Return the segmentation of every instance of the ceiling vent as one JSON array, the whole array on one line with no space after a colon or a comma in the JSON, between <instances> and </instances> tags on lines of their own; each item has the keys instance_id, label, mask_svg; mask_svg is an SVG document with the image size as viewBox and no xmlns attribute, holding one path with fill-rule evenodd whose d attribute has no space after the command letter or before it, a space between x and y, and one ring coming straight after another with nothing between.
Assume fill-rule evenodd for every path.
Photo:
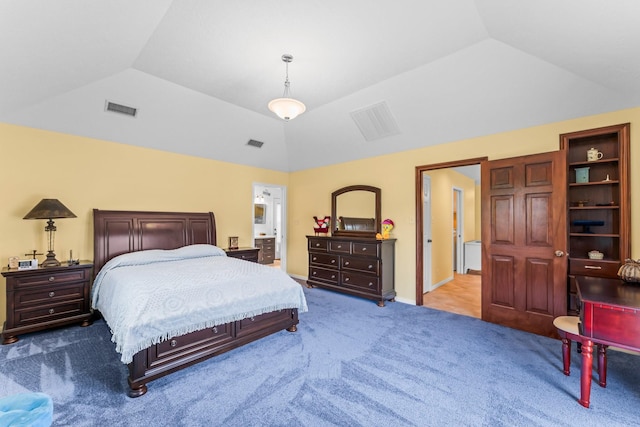
<instances>
[{"instance_id":1,"label":"ceiling vent","mask_svg":"<svg viewBox=\"0 0 640 427\"><path fill-rule=\"evenodd\" d=\"M260 148L262 147L264 143L263 142L251 139L245 144L253 147Z\"/></svg>"},{"instance_id":2,"label":"ceiling vent","mask_svg":"<svg viewBox=\"0 0 640 427\"><path fill-rule=\"evenodd\" d=\"M125 115L132 117L136 117L137 113L137 108L127 106L115 103L108 101L106 101L105 107L105 111L109 111Z\"/></svg>"},{"instance_id":3,"label":"ceiling vent","mask_svg":"<svg viewBox=\"0 0 640 427\"><path fill-rule=\"evenodd\" d=\"M366 141L372 141L400 133L398 126L386 102L385 100L381 102L349 113L364 137Z\"/></svg>"}]
</instances>

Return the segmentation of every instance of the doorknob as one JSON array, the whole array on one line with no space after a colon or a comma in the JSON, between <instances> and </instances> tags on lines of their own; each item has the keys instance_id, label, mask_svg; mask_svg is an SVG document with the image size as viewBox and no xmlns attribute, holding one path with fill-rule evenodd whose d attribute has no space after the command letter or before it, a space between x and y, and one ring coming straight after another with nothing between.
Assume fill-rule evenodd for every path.
<instances>
[{"instance_id":1,"label":"doorknob","mask_svg":"<svg viewBox=\"0 0 640 427\"><path fill-rule=\"evenodd\" d=\"M554 254L555 254L556 257L560 257L564 256L564 252L560 250L556 250Z\"/></svg>"}]
</instances>

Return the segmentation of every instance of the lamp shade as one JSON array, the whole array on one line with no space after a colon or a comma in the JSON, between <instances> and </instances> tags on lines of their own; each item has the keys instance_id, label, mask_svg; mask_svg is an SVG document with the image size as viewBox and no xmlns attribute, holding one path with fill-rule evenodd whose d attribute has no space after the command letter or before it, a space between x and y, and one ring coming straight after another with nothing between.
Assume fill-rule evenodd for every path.
<instances>
[{"instance_id":1,"label":"lamp shade","mask_svg":"<svg viewBox=\"0 0 640 427\"><path fill-rule=\"evenodd\" d=\"M42 199L30 212L25 215L23 219L43 219L66 218L76 218L76 215L57 199Z\"/></svg>"},{"instance_id":2,"label":"lamp shade","mask_svg":"<svg viewBox=\"0 0 640 427\"><path fill-rule=\"evenodd\" d=\"M306 109L305 105L301 102L295 99L291 98L278 98L269 102L268 107L269 109L282 119L286 121L291 120L303 113Z\"/></svg>"}]
</instances>

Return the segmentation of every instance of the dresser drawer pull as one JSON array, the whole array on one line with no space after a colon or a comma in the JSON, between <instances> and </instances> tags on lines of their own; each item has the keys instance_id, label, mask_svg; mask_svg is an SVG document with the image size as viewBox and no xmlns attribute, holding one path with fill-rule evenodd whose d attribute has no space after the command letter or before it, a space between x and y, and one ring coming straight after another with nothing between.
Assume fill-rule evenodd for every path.
<instances>
[{"instance_id":1,"label":"dresser drawer pull","mask_svg":"<svg viewBox=\"0 0 640 427\"><path fill-rule=\"evenodd\" d=\"M49 297L53 297L55 296L55 292L52 291L48 293Z\"/></svg>"},{"instance_id":2,"label":"dresser drawer pull","mask_svg":"<svg viewBox=\"0 0 640 427\"><path fill-rule=\"evenodd\" d=\"M363 246L362 251L366 251L367 249L368 248L364 247Z\"/></svg>"},{"instance_id":3,"label":"dresser drawer pull","mask_svg":"<svg viewBox=\"0 0 640 427\"><path fill-rule=\"evenodd\" d=\"M342 248L342 245L337 245L337 248L340 249Z\"/></svg>"},{"instance_id":4,"label":"dresser drawer pull","mask_svg":"<svg viewBox=\"0 0 640 427\"><path fill-rule=\"evenodd\" d=\"M177 345L177 341L174 339L173 338L170 342L170 346L172 347L176 347Z\"/></svg>"},{"instance_id":5,"label":"dresser drawer pull","mask_svg":"<svg viewBox=\"0 0 640 427\"><path fill-rule=\"evenodd\" d=\"M241 256L243 260L244 259L247 257L244 255Z\"/></svg>"},{"instance_id":6,"label":"dresser drawer pull","mask_svg":"<svg viewBox=\"0 0 640 427\"><path fill-rule=\"evenodd\" d=\"M599 270L603 268L601 266L597 266L585 265L584 268L586 269Z\"/></svg>"},{"instance_id":7,"label":"dresser drawer pull","mask_svg":"<svg viewBox=\"0 0 640 427\"><path fill-rule=\"evenodd\" d=\"M55 281L55 277L54 276L50 276L52 277L49 277L48 281L51 282Z\"/></svg>"},{"instance_id":8,"label":"dresser drawer pull","mask_svg":"<svg viewBox=\"0 0 640 427\"><path fill-rule=\"evenodd\" d=\"M373 265L369 265L368 268L368 269L372 269L373 267Z\"/></svg>"},{"instance_id":9,"label":"dresser drawer pull","mask_svg":"<svg viewBox=\"0 0 640 427\"><path fill-rule=\"evenodd\" d=\"M350 264L349 261L346 261L344 265L346 266Z\"/></svg>"},{"instance_id":10,"label":"dresser drawer pull","mask_svg":"<svg viewBox=\"0 0 640 427\"><path fill-rule=\"evenodd\" d=\"M250 320L252 322L256 321L255 320L255 317L251 317Z\"/></svg>"},{"instance_id":11,"label":"dresser drawer pull","mask_svg":"<svg viewBox=\"0 0 640 427\"><path fill-rule=\"evenodd\" d=\"M331 264L335 264L336 260L335 262L335 259L332 259L331 262Z\"/></svg>"},{"instance_id":12,"label":"dresser drawer pull","mask_svg":"<svg viewBox=\"0 0 640 427\"><path fill-rule=\"evenodd\" d=\"M343 280L346 282L348 282L350 280L349 277L347 277Z\"/></svg>"},{"instance_id":13,"label":"dresser drawer pull","mask_svg":"<svg viewBox=\"0 0 640 427\"><path fill-rule=\"evenodd\" d=\"M315 276L315 275L318 273L314 271L314 272L311 274Z\"/></svg>"},{"instance_id":14,"label":"dresser drawer pull","mask_svg":"<svg viewBox=\"0 0 640 427\"><path fill-rule=\"evenodd\" d=\"M373 282L369 282L369 287L372 287L374 285Z\"/></svg>"},{"instance_id":15,"label":"dresser drawer pull","mask_svg":"<svg viewBox=\"0 0 640 427\"><path fill-rule=\"evenodd\" d=\"M335 277L337 276L333 275L332 274L331 279L335 279Z\"/></svg>"},{"instance_id":16,"label":"dresser drawer pull","mask_svg":"<svg viewBox=\"0 0 640 427\"><path fill-rule=\"evenodd\" d=\"M316 243L315 245L316 247L320 247L320 243Z\"/></svg>"},{"instance_id":17,"label":"dresser drawer pull","mask_svg":"<svg viewBox=\"0 0 640 427\"><path fill-rule=\"evenodd\" d=\"M218 331L217 327L213 327L212 332L216 334L218 333Z\"/></svg>"},{"instance_id":18,"label":"dresser drawer pull","mask_svg":"<svg viewBox=\"0 0 640 427\"><path fill-rule=\"evenodd\" d=\"M51 315L55 313L55 311L52 307L50 310L49 308L49 314L51 314Z\"/></svg>"},{"instance_id":19,"label":"dresser drawer pull","mask_svg":"<svg viewBox=\"0 0 640 427\"><path fill-rule=\"evenodd\" d=\"M317 261L317 257L313 257L312 260L313 261Z\"/></svg>"}]
</instances>

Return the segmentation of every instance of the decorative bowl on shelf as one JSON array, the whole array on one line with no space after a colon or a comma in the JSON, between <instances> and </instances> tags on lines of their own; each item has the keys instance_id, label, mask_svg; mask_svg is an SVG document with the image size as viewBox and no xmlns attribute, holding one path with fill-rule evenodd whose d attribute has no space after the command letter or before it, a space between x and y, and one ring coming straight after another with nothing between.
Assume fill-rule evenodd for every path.
<instances>
[{"instance_id":1,"label":"decorative bowl on shelf","mask_svg":"<svg viewBox=\"0 0 640 427\"><path fill-rule=\"evenodd\" d=\"M601 260L604 258L604 254L603 253L596 250L591 250L593 251L589 251L588 254L589 259L592 259Z\"/></svg>"}]
</instances>

